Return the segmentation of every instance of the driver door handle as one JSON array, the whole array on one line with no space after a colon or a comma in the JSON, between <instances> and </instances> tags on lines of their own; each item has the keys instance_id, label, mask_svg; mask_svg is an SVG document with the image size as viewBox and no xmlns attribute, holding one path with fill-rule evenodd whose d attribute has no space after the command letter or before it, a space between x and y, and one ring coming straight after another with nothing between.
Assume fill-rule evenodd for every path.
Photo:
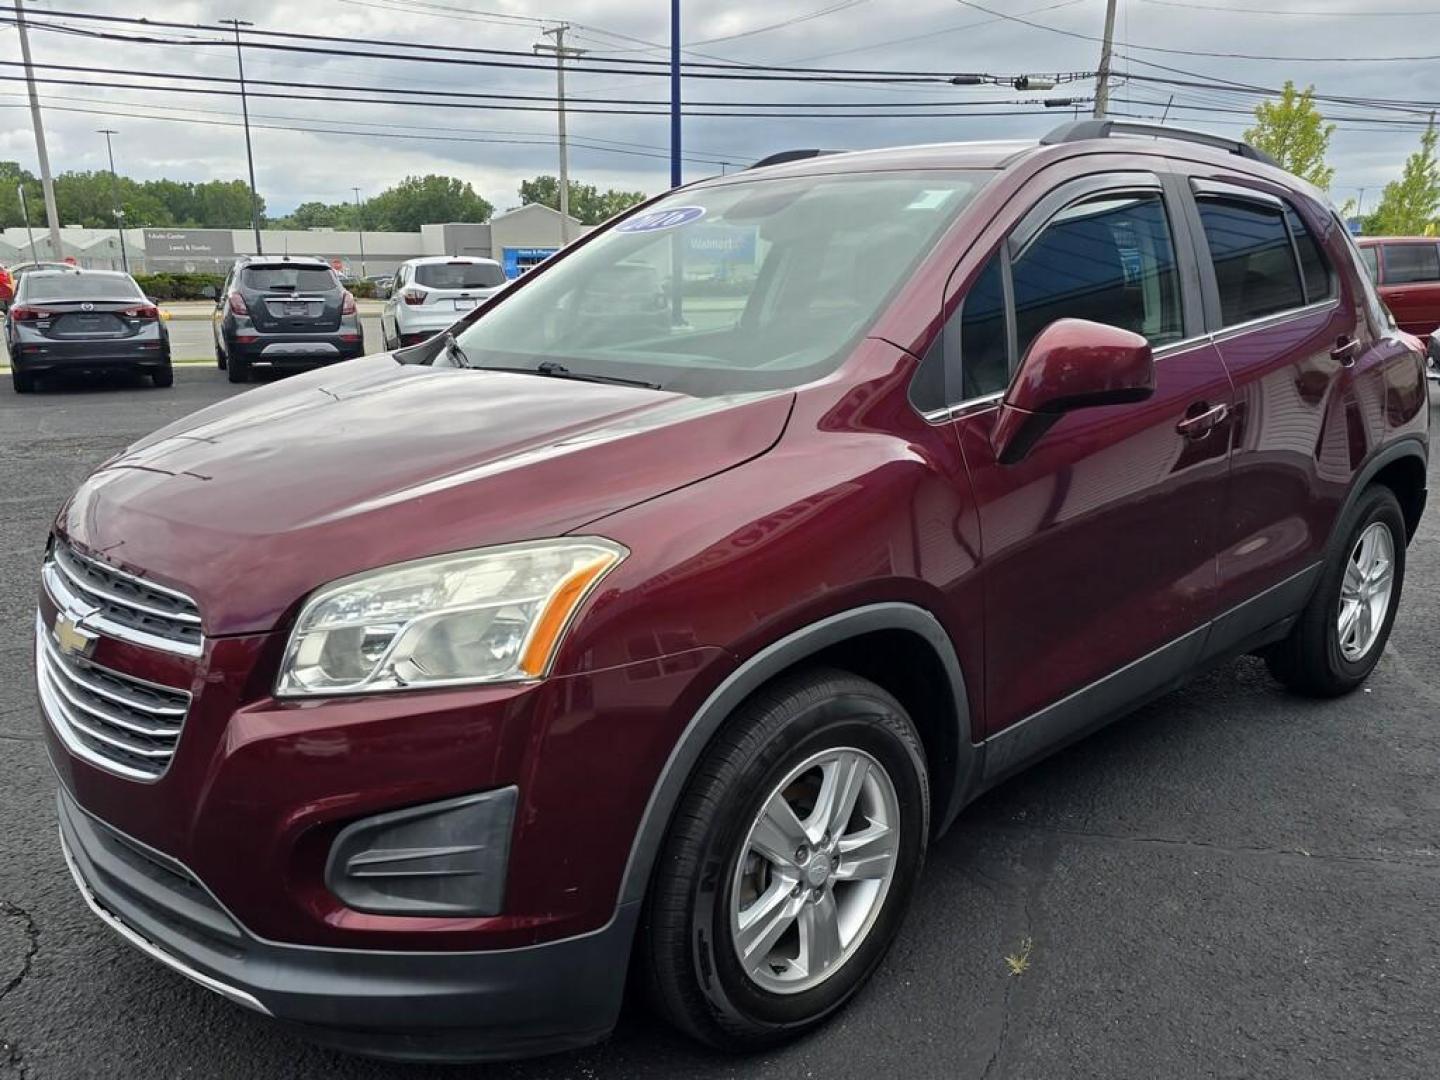
<instances>
[{"instance_id":1,"label":"driver door handle","mask_svg":"<svg viewBox=\"0 0 1440 1080\"><path fill-rule=\"evenodd\" d=\"M1343 334L1337 341L1336 345L1331 352L1331 357L1347 367L1354 365L1357 356L1361 349L1361 341Z\"/></svg>"},{"instance_id":2,"label":"driver door handle","mask_svg":"<svg viewBox=\"0 0 1440 1080\"><path fill-rule=\"evenodd\" d=\"M1188 416L1177 423L1176 428L1177 432L1191 439L1202 439L1229 416L1229 406L1223 403L1206 409L1203 402L1191 407L1193 409L1200 408L1205 410L1197 414Z\"/></svg>"}]
</instances>

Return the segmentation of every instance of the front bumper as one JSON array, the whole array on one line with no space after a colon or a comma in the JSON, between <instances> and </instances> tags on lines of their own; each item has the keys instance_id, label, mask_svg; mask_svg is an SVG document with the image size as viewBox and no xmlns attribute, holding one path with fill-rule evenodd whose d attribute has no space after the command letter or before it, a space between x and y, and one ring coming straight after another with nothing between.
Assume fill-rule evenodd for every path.
<instances>
[{"instance_id":1,"label":"front bumper","mask_svg":"<svg viewBox=\"0 0 1440 1080\"><path fill-rule=\"evenodd\" d=\"M185 866L87 815L62 787L57 797L61 845L75 881L91 910L130 944L186 977L246 1008L302 1027L311 1039L354 1052L408 1060L492 1060L536 1055L580 1047L604 1038L618 1016L638 905L622 905L608 924L591 933L535 946L480 952L401 952L297 946L264 940L247 931Z\"/></svg>"}]
</instances>

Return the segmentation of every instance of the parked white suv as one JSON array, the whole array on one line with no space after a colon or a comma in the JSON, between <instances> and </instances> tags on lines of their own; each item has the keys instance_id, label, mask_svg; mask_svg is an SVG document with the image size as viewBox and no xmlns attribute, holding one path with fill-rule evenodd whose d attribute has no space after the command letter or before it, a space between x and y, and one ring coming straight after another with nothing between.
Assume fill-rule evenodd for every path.
<instances>
[{"instance_id":1,"label":"parked white suv","mask_svg":"<svg viewBox=\"0 0 1440 1080\"><path fill-rule=\"evenodd\" d=\"M469 257L436 256L412 259L402 263L396 272L392 289L381 315L382 342L385 349L393 349L418 343L447 328L465 313L499 291L507 282L502 266L494 260Z\"/></svg>"}]
</instances>

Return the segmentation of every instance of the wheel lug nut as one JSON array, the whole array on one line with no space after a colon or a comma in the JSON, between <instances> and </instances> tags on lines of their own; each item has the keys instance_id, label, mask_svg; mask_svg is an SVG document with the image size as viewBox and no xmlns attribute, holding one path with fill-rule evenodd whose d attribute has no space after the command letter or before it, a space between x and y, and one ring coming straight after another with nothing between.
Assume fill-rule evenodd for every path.
<instances>
[{"instance_id":1,"label":"wheel lug nut","mask_svg":"<svg viewBox=\"0 0 1440 1080\"><path fill-rule=\"evenodd\" d=\"M802 885L796 884L792 891L792 897L799 898L802 894L804 890Z\"/></svg>"},{"instance_id":2,"label":"wheel lug nut","mask_svg":"<svg viewBox=\"0 0 1440 1080\"><path fill-rule=\"evenodd\" d=\"M809 854L809 847L802 845L795 851L795 857L796 861L802 863L808 860Z\"/></svg>"}]
</instances>

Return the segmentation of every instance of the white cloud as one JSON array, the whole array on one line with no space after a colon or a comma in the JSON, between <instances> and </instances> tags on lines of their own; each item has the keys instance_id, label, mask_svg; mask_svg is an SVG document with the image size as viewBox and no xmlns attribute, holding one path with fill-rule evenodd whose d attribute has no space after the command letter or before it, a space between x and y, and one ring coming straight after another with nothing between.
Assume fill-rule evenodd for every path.
<instances>
[{"instance_id":1,"label":"white cloud","mask_svg":"<svg viewBox=\"0 0 1440 1080\"><path fill-rule=\"evenodd\" d=\"M251 101L258 185L272 212L283 212L301 201L345 199L354 185L374 193L412 173L442 172L464 177L500 208L515 204L520 179L556 169L553 114L486 107L442 108L406 94L414 104L316 103L255 96ZM1415 10L1412 17L1385 16L1360 0L1265 0L1264 9L1331 15L1264 15L1242 9L1240 0L1122 0L1118 31L1121 72L1166 78L1167 73L1140 60L1241 83L1272 86L1288 77L1335 94L1429 100L1440 97L1440 71L1434 63L1347 63L1338 58L1435 52L1436 9L1408 0L1384 0L1383 11ZM721 5L685 0L686 41L741 33L834 6L836 11L798 24L698 48L733 60L915 70L1078 71L1096 67L1097 44L987 16L954 0L771 3L740 0ZM572 43L590 51L586 62L666 56L625 39L668 41L668 5L650 0L544 0L540 10L515 0L313 0L304 4L252 4L243 10L259 27L387 41L444 41L465 47L529 50L540 28L490 13L570 20ZM44 91L52 165L56 170L104 168L104 143L95 128L117 127L117 165L130 176L199 179L244 177L243 137L234 98L203 93L161 94L121 88L131 77L96 72L93 86L47 86ZM685 124L685 151L739 165L787 145L868 146L902 142L1040 135L1069 113L1004 117L767 119L758 102L1012 100L1021 95L986 88L835 86L686 79L686 100L735 102L746 117L690 117ZM259 81L372 87L378 93L408 90L549 95L555 86L551 72L250 50L245 65L257 94L298 92ZM572 177L601 185L656 190L668 185L667 117L571 113ZM231 77L234 49L214 44L149 45L103 41L34 30L32 44L37 62ZM1344 121L1331 146L1339 201L1365 186L1372 201L1418 140L1418 131L1397 126L1368 127ZM1154 115L1176 94L1171 121L1238 135L1249 118L1191 107L1245 104L1232 96L1134 79L1116 88L1116 110ZM984 5L1078 34L1099 34L1104 0L986 0ZM640 99L663 107L669 85L657 76L573 73L567 81L577 108L588 98ZM0 153L34 168L34 149L21 83L11 81L0 92ZM99 3L84 10L210 24L236 10L221 0L181 0L161 8ZM1193 50L1335 57L1332 61L1279 63L1129 50L1129 42ZM352 128L363 123L400 138L274 130L260 125ZM1335 104L1337 116L1415 117ZM16 34L0 31L3 59L19 60ZM687 164L688 178L719 171L718 164ZM168 110L197 110L179 113L202 124L151 118ZM1089 82L1053 92L1089 96ZM314 89L312 93L361 98L364 94ZM57 9L76 10L83 0L64 0ZM36 21L54 17L32 7ZM193 90L230 85L193 83Z\"/></svg>"}]
</instances>

